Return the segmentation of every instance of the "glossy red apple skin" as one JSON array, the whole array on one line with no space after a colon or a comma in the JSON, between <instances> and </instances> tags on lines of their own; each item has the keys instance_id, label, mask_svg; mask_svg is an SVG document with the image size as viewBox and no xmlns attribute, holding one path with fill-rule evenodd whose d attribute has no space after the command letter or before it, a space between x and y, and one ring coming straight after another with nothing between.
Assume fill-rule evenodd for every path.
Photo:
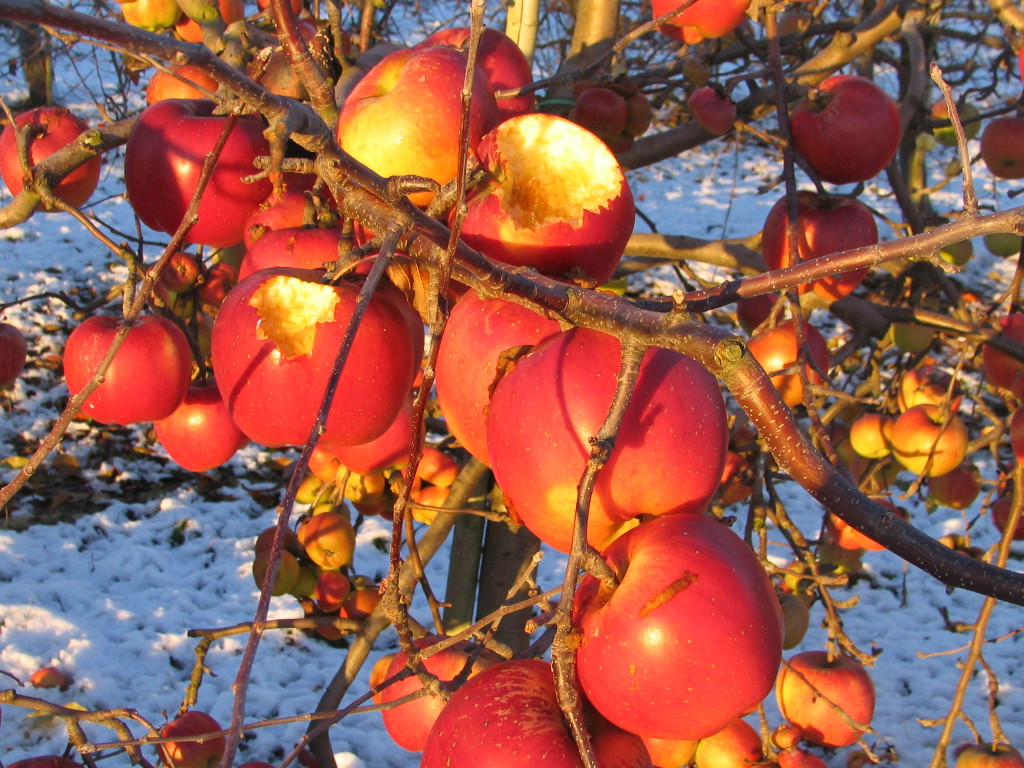
<instances>
[{"instance_id":1,"label":"glossy red apple skin","mask_svg":"<svg viewBox=\"0 0 1024 768\"><path fill-rule=\"evenodd\" d=\"M417 49L402 49L389 54L369 71L346 98L337 124L337 140L344 150L382 176L417 175L433 179L443 185L456 177L459 157L459 132L462 112L461 95L467 61L464 54L448 46L431 46ZM470 151L474 150L482 136L497 123L498 114L495 100L482 75L478 73L474 79L469 138ZM433 192L418 192L409 196L414 205L427 205L433 198Z\"/></svg>"},{"instance_id":2,"label":"glossy red apple skin","mask_svg":"<svg viewBox=\"0 0 1024 768\"><path fill-rule=\"evenodd\" d=\"M842 706L848 716L858 723L869 725L873 716L875 703L875 690L869 673L858 661L846 656L838 656L830 663L826 651L806 651L794 655L780 671L776 687L777 700L783 716L791 723L799 727L805 740L814 744L834 748L850 745L857 741L863 732L849 726L833 709L825 699ZM800 678L796 672L803 676L807 682ZM821 695L809 686L808 681Z\"/></svg>"},{"instance_id":3,"label":"glossy red apple skin","mask_svg":"<svg viewBox=\"0 0 1024 768\"><path fill-rule=\"evenodd\" d=\"M582 580L574 600L573 615L582 637L577 656L580 685L593 706L612 722L629 731L658 738L693 739L713 735L731 721L751 710L771 691L781 658L784 627L781 609L773 587L757 557L738 536L717 520L701 515L675 514L642 523L613 543L601 554L621 582L611 593L590 574Z\"/></svg>"},{"instance_id":4,"label":"glossy red apple skin","mask_svg":"<svg viewBox=\"0 0 1024 768\"><path fill-rule=\"evenodd\" d=\"M341 240L341 230L334 228L294 228L288 227L266 232L249 247L239 266L239 281L260 270L277 267L288 267L302 269L324 269L325 264L336 261L339 257L339 244Z\"/></svg>"},{"instance_id":5,"label":"glossy red apple skin","mask_svg":"<svg viewBox=\"0 0 1024 768\"><path fill-rule=\"evenodd\" d=\"M877 244L879 237L873 214L865 205L854 198L844 197L824 198L815 192L802 191L797 193L797 226L796 241L797 263L856 248ZM794 265L790 257L790 241L786 234L789 222L787 197L782 197L770 210L763 229L762 250L768 269L773 270ZM859 269L839 275L830 276L799 286L799 292L804 293L812 291L828 301L834 301L853 292L867 273L868 269Z\"/></svg>"},{"instance_id":6,"label":"glossy red apple skin","mask_svg":"<svg viewBox=\"0 0 1024 768\"><path fill-rule=\"evenodd\" d=\"M382 712L385 728L396 744L409 751L419 751L423 749L430 731L446 703L440 696L425 695ZM449 682L462 674L468 663L472 661L469 679L503 660L492 651L475 652L474 644L464 641L426 657L422 662L424 669L442 682ZM413 675L396 682L381 690L379 698L381 703L391 703L424 687L417 676ZM386 670L385 680L397 674L407 666L408 656L400 650ZM431 635L416 641L415 645L422 649L441 641L443 637Z\"/></svg>"},{"instance_id":7,"label":"glossy red apple skin","mask_svg":"<svg viewBox=\"0 0 1024 768\"><path fill-rule=\"evenodd\" d=\"M26 339L20 330L11 324L0 322L0 390L11 386L20 377L27 359L28 348Z\"/></svg>"},{"instance_id":8,"label":"glossy red apple skin","mask_svg":"<svg viewBox=\"0 0 1024 768\"><path fill-rule=\"evenodd\" d=\"M809 98L801 101L791 115L791 139L793 148L806 160L821 180L836 184L847 184L868 180L882 171L894 157L899 144L902 132L898 108L893 100L882 89L869 79L854 75L833 75L821 82L816 89L817 97L823 104L817 107Z\"/></svg>"},{"instance_id":9,"label":"glossy red apple skin","mask_svg":"<svg viewBox=\"0 0 1024 768\"><path fill-rule=\"evenodd\" d=\"M243 231L243 242L247 250L267 232L285 229L301 228L306 223L306 209L310 202L305 193L304 189L294 185L288 185L278 192L274 192L247 218Z\"/></svg>"},{"instance_id":10,"label":"glossy red apple skin","mask_svg":"<svg viewBox=\"0 0 1024 768\"><path fill-rule=\"evenodd\" d=\"M155 422L154 427L157 438L173 460L184 468L194 472L202 472L224 464L243 446L249 442L248 438L234 423L215 383L191 385L182 404L167 418Z\"/></svg>"},{"instance_id":11,"label":"glossy red apple skin","mask_svg":"<svg viewBox=\"0 0 1024 768\"><path fill-rule=\"evenodd\" d=\"M33 166L73 142L90 126L64 107L46 106L26 111L14 119L18 130L30 125L40 133L30 141L28 154L29 163ZM74 207L81 207L88 201L98 185L102 162L98 155L72 171L53 187L53 191L57 197ZM9 123L0 134L0 175L13 196L24 190L23 170L17 154L15 129Z\"/></svg>"},{"instance_id":12,"label":"glossy red apple skin","mask_svg":"<svg viewBox=\"0 0 1024 768\"><path fill-rule=\"evenodd\" d=\"M622 95L608 88L593 87L584 90L576 97L576 101L568 116L570 120L586 128L605 140L625 132L628 115L626 102Z\"/></svg>"},{"instance_id":13,"label":"glossy red apple skin","mask_svg":"<svg viewBox=\"0 0 1024 768\"><path fill-rule=\"evenodd\" d=\"M492 258L510 265L532 267L544 274L559 277L579 272L599 283L609 280L614 273L636 222L634 200L626 178L607 145L593 133L559 116L537 113L511 118L483 137L477 149L481 164L493 177L469 196L462 234L465 243ZM591 153L590 168L601 168L607 188L614 188L603 205L587 211L571 205L572 211L553 217L535 215L516 218L520 207L534 209L551 204L563 205L567 189L582 189L583 179L577 178L579 163L565 164L564 155L574 151ZM569 178L537 187L537 174L572 174ZM511 160L527 151L533 153L529 166ZM550 151L543 142L552 137L560 138ZM528 198L534 201L525 207L519 201ZM518 145L528 148L517 152L513 148Z\"/></svg>"},{"instance_id":14,"label":"glossy red apple skin","mask_svg":"<svg viewBox=\"0 0 1024 768\"><path fill-rule=\"evenodd\" d=\"M513 40L497 29L484 28L478 50L477 66L490 90L495 92L520 88L531 83L533 79L530 62ZM417 47L433 45L447 45L467 54L469 45L470 27L458 27L435 32ZM513 116L535 111L536 99L532 92L523 95L496 101L499 123Z\"/></svg>"},{"instance_id":15,"label":"glossy red apple skin","mask_svg":"<svg viewBox=\"0 0 1024 768\"><path fill-rule=\"evenodd\" d=\"M583 763L558 707L550 663L535 659L518 659L497 664L475 676L458 690L439 715L427 739L420 764L421 768L445 768L462 765L478 768L520 768L527 765L542 765L546 768L582 768ZM598 765L602 768L649 768L652 764L640 738L616 728L594 714L588 724Z\"/></svg>"},{"instance_id":16,"label":"glossy red apple skin","mask_svg":"<svg viewBox=\"0 0 1024 768\"><path fill-rule=\"evenodd\" d=\"M667 24L660 27L662 32L690 44L697 43L705 39L721 37L731 32L744 21L750 0L698 0ZM680 0L652 0L652 15L656 18L670 12L682 4Z\"/></svg>"},{"instance_id":17,"label":"glossy red apple skin","mask_svg":"<svg viewBox=\"0 0 1024 768\"><path fill-rule=\"evenodd\" d=\"M158 744L158 749L164 761L172 768L215 768L222 758L226 744L224 736L217 736L204 741L178 741L162 742ZM195 736L222 730L218 722L207 713L197 710L189 710L165 725L160 732L161 737L178 737Z\"/></svg>"},{"instance_id":18,"label":"glossy red apple skin","mask_svg":"<svg viewBox=\"0 0 1024 768\"><path fill-rule=\"evenodd\" d=\"M1016 116L1001 116L993 118L986 122L980 138L980 154L985 165L994 176L1005 179L1017 179L1024 178L1024 117Z\"/></svg>"},{"instance_id":19,"label":"glossy red apple skin","mask_svg":"<svg viewBox=\"0 0 1024 768\"><path fill-rule=\"evenodd\" d=\"M440 346L436 367L436 387L438 401L450 431L464 448L485 464L490 462L487 446L486 415L492 386L496 383L498 361L504 351L525 345L533 345L560 331L558 323L520 305L497 298L484 299L471 291L459 298L452 308Z\"/></svg>"},{"instance_id":20,"label":"glossy red apple skin","mask_svg":"<svg viewBox=\"0 0 1024 768\"><path fill-rule=\"evenodd\" d=\"M413 414L411 401L407 399L392 423L383 434L369 442L348 446L332 446L331 450L343 466L354 472L365 476L391 468L401 468L407 466L412 446L412 424Z\"/></svg>"},{"instance_id":21,"label":"glossy red apple skin","mask_svg":"<svg viewBox=\"0 0 1024 768\"><path fill-rule=\"evenodd\" d=\"M142 222L155 231L171 234L179 227L197 186L203 163L212 151L227 123L227 117L213 115L216 103L200 99L171 99L152 104L141 113L126 143L124 168L126 189L129 201ZM260 118L243 115L234 125L199 204L198 219L185 237L185 241L217 247L226 247L242 241L245 221L271 193L271 181L265 177L253 182L242 180L256 172L253 162L255 157L270 154Z\"/></svg>"},{"instance_id":22,"label":"glossy red apple skin","mask_svg":"<svg viewBox=\"0 0 1024 768\"><path fill-rule=\"evenodd\" d=\"M695 120L713 135L720 136L731 131L736 118L737 110L736 106L728 97L721 94L711 86L704 86L694 90L687 99L687 105Z\"/></svg>"},{"instance_id":23,"label":"glossy red apple skin","mask_svg":"<svg viewBox=\"0 0 1024 768\"><path fill-rule=\"evenodd\" d=\"M127 424L159 420L170 416L184 400L191 380L192 362L191 352L185 335L173 322L162 317L146 316L134 322L124 342L113 359L100 386L91 394L82 406L82 413L93 420L103 423ZM72 396L83 390L105 356L120 326L121 319L108 316L93 316L80 323L69 335L64 352L64 371L66 381Z\"/></svg>"},{"instance_id":24,"label":"glossy red apple skin","mask_svg":"<svg viewBox=\"0 0 1024 768\"><path fill-rule=\"evenodd\" d=\"M620 360L620 343L615 337L592 330L579 328L546 339L516 365L498 384L491 399L487 421L487 436L491 467L513 513L543 541L565 553L570 549L578 485L590 453L589 438L598 433L612 401ZM725 409L717 380L695 361L672 351L652 347L644 354L637 382L610 457L598 476L591 501L588 540L599 549L620 532L634 525L638 516L702 512L717 491L725 460L728 440Z\"/></svg>"},{"instance_id":25,"label":"glossy red apple skin","mask_svg":"<svg viewBox=\"0 0 1024 768\"><path fill-rule=\"evenodd\" d=\"M774 373L786 369L793 365L798 358L798 352L795 329L792 320L788 320L771 329L760 332L751 337L747 344L749 350L768 374L776 374L769 377L787 405L794 407L803 402L803 386L797 373ZM809 359L814 365L807 365L807 372L811 384L822 384L824 380L814 367L826 372L829 366L829 356L826 342L817 329L805 322L804 327L805 340L809 353Z\"/></svg>"},{"instance_id":26,"label":"glossy red apple skin","mask_svg":"<svg viewBox=\"0 0 1024 768\"><path fill-rule=\"evenodd\" d=\"M696 768L739 768L753 765L761 761L763 757L762 745L760 733L745 720L735 719L726 724L722 729L698 742L695 757Z\"/></svg>"},{"instance_id":27,"label":"glossy red apple skin","mask_svg":"<svg viewBox=\"0 0 1024 768\"><path fill-rule=\"evenodd\" d=\"M272 338L260 338L261 315L250 303L264 283L277 277L288 277L305 282L317 283L320 272L277 268L256 272L234 288L222 304L214 324L211 350L216 381L238 427L253 440L269 446L302 445L307 441L326 389L330 372L354 308L359 286L341 282L334 287L338 298L332 321L318 323L310 354L284 354ZM383 433L396 417L406 399L417 363L406 321L391 301L378 297L371 300L356 336L334 397L323 438L328 444L349 445L370 441Z\"/></svg>"}]
</instances>

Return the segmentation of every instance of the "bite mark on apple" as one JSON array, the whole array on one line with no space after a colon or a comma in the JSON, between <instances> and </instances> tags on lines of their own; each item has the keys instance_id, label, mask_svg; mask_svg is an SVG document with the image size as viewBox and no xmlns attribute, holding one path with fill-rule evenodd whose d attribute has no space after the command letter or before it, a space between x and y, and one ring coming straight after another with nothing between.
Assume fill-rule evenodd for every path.
<instances>
[{"instance_id":1,"label":"bite mark on apple","mask_svg":"<svg viewBox=\"0 0 1024 768\"><path fill-rule=\"evenodd\" d=\"M257 332L259 338L273 341L284 356L293 357L312 354L317 324L333 320L339 296L331 286L313 283L286 275L271 278L255 291L249 303L259 313L260 323Z\"/></svg>"}]
</instances>

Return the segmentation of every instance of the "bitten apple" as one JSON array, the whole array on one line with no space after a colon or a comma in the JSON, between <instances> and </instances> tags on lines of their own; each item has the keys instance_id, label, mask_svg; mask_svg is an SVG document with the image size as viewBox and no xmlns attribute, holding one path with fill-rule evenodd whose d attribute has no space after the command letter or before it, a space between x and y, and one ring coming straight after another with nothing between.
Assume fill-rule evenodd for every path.
<instances>
[{"instance_id":1,"label":"bitten apple","mask_svg":"<svg viewBox=\"0 0 1024 768\"><path fill-rule=\"evenodd\" d=\"M634 200L625 176L613 153L599 137L569 120L550 114L534 113L511 118L483 137L478 148L481 164L491 177L467 198L467 213L461 234L466 243L490 257L510 265L531 267L551 276L581 275L601 283L612 277L633 229L635 217Z\"/></svg>"}]
</instances>

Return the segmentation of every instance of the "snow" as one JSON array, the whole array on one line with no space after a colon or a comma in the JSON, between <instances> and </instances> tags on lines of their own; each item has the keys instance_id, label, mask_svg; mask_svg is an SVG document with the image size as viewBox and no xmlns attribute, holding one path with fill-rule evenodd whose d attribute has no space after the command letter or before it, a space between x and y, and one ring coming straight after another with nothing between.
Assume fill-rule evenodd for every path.
<instances>
[{"instance_id":1,"label":"snow","mask_svg":"<svg viewBox=\"0 0 1024 768\"><path fill-rule=\"evenodd\" d=\"M57 452L6 512L8 525L0 529L0 669L17 679L2 685L60 704L76 703L90 710L129 706L158 727L179 708L193 662L196 639L186 636L190 629L232 626L252 619L258 596L250 571L254 537L276 519L251 491L280 495L284 473L276 458L296 456L249 445L225 466L199 477L174 466L144 426L104 429L76 421ZM864 576L834 595L859 602L842 613L845 629L862 650L878 654L872 674L879 696L873 725L906 765L926 765L939 732L918 722L946 715L971 635L949 631L940 611L947 610L950 622L974 623L982 604L981 596L958 590L949 595L941 584L886 552L866 554ZM759 228L776 195L756 193L778 170L776 158L720 141L630 176L639 206L662 232L708 237L749 235ZM60 290L83 304L124 280L124 271L101 246L66 216L39 214L18 227L0 232L0 301ZM41 298L5 309L2 319L23 330L32 352L24 377L1 398L0 459L28 455L49 428L68 396L56 363L75 312L57 299ZM309 714L344 657L342 649L291 630L266 632L253 669L246 710L246 722ZM1024 747L1024 665L1020 665L1024 613L1016 606L997 605L990 624L984 658L999 677L999 714L1008 738ZM393 745L375 712L347 717L331 729L339 768L410 768L419 758ZM64 750L67 736L59 719L29 716L28 710L5 705L0 730L0 758L5 762ZM247 635L237 635L213 643L197 705L223 723L230 721L234 681ZM974 543L986 549L998 540L979 504L963 513L941 510L929 513L916 497L901 502L911 509L913 522L934 537L971 528ZM281 760L306 730L300 721L251 731L242 744L240 759ZM91 212L120 234L136 231L130 208L120 197L117 164L108 164ZM380 577L388 565L375 541L390 535L383 522L369 518L360 530L354 571ZM823 510L792 482L779 486L788 509L807 532L815 532ZM986 676L979 672L971 682L963 709L988 739ZM979 241L967 278L980 283L1006 279L1012 268L985 253ZM31 689L26 683L36 668L56 664L74 678L67 691ZM386 633L342 705L368 690L367 675L374 659L397 646L393 633ZM549 552L542 562L538 582L546 589L560 582L565 556ZM815 605L810 633L797 650L824 647L821 606ZM292 598L273 598L271 618L299 617L302 612ZM980 190L984 202L1006 209L1005 191L986 182ZM427 570L435 590L442 589L444 550ZM958 190L950 188L934 196L937 205L958 209ZM115 741L114 734L98 726L86 726L93 742ZM92 102L74 81L62 100ZM850 748L824 755L829 766L843 766ZM651 283L675 285L671 270L656 270ZM0 87L7 97L18 97L17 87L6 74ZM955 727L953 744L972 738L962 721ZM765 706L772 725L780 719L771 696ZM1020 570L1024 549L1017 543L1011 567ZM781 537L772 535L773 552L781 554ZM8 466L0 477L8 481L16 472ZM27 525L34 514L47 521Z\"/></svg>"}]
</instances>

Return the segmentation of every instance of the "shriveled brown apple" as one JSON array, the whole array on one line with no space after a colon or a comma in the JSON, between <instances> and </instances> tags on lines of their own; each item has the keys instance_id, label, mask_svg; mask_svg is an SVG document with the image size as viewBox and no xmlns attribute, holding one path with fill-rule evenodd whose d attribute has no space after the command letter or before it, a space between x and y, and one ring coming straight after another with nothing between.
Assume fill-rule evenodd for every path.
<instances>
[{"instance_id":1,"label":"shriveled brown apple","mask_svg":"<svg viewBox=\"0 0 1024 768\"><path fill-rule=\"evenodd\" d=\"M633 198L624 174L613 153L597 135L569 120L550 114L534 113L511 118L483 137L478 148L479 159L491 177L467 200L468 210L461 234L468 245L495 259L511 265L533 267L545 274L556 276L579 274L602 283L612 277L633 228L635 213Z\"/></svg>"}]
</instances>

